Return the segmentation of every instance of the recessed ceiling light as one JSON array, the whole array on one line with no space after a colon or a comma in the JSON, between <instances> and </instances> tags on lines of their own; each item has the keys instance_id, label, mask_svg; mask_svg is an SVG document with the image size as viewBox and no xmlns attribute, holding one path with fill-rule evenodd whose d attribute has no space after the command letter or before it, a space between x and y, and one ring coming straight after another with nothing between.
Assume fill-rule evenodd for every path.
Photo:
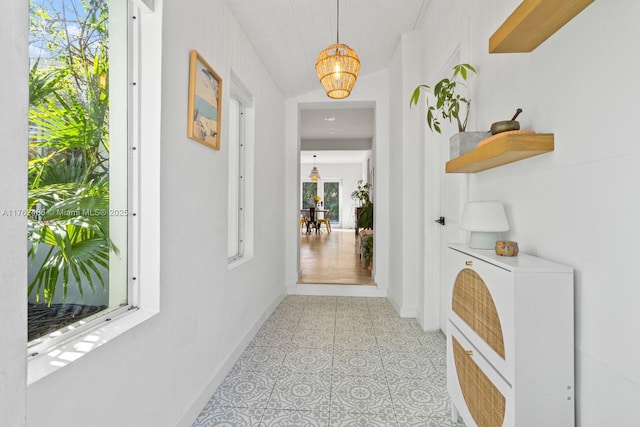
<instances>
[{"instance_id":1,"label":"recessed ceiling light","mask_svg":"<svg viewBox=\"0 0 640 427\"><path fill-rule=\"evenodd\" d=\"M333 116L329 117L325 117L324 120L330 122L332 122L336 120L337 119Z\"/></svg>"}]
</instances>

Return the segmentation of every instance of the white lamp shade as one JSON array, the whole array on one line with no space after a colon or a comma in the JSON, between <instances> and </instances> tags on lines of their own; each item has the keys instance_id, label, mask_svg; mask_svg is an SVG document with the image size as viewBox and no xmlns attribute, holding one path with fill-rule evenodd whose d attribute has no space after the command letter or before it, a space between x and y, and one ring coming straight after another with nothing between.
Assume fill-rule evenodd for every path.
<instances>
[{"instance_id":1,"label":"white lamp shade","mask_svg":"<svg viewBox=\"0 0 640 427\"><path fill-rule=\"evenodd\" d=\"M461 227L466 230L472 231L493 232L498 232L507 231L510 229L507 217L503 205L500 201L472 201L466 203L463 213Z\"/></svg>"},{"instance_id":2,"label":"white lamp shade","mask_svg":"<svg viewBox=\"0 0 640 427\"><path fill-rule=\"evenodd\" d=\"M499 238L499 232L506 231L510 228L503 205L500 201L473 201L466 204L463 212L461 228L470 231L469 243L469 247L479 249L492 249Z\"/></svg>"}]
</instances>

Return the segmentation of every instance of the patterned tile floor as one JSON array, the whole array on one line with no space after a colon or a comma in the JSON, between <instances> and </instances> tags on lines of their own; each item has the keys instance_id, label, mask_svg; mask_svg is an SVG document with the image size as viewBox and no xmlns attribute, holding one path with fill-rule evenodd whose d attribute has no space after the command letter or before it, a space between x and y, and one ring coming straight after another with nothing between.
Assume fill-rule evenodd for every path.
<instances>
[{"instance_id":1,"label":"patterned tile floor","mask_svg":"<svg viewBox=\"0 0 640 427\"><path fill-rule=\"evenodd\" d=\"M231 427L254 426L304 427L319 426L402 427L406 426L457 427L464 426L461 421L457 424L450 421L451 405L446 389L446 373L445 336L439 332L424 332L414 319L400 318L386 298L329 297L317 296L287 296L264 324L195 421L193 427L227 426Z\"/></svg>"}]
</instances>

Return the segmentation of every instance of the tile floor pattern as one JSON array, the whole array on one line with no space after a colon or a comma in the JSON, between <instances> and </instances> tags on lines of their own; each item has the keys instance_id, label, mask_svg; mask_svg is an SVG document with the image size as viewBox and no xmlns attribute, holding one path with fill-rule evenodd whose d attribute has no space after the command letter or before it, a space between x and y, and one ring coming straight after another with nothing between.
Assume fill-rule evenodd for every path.
<instances>
[{"instance_id":1,"label":"tile floor pattern","mask_svg":"<svg viewBox=\"0 0 640 427\"><path fill-rule=\"evenodd\" d=\"M359 426L364 427L382 426L387 427L422 426L435 427L459 427L465 424L451 422L451 405L446 389L446 371L445 336L440 332L424 332L414 319L400 318L386 298L303 296L287 296L264 324L195 421L192 427L230 426L327 427Z\"/></svg>"}]
</instances>

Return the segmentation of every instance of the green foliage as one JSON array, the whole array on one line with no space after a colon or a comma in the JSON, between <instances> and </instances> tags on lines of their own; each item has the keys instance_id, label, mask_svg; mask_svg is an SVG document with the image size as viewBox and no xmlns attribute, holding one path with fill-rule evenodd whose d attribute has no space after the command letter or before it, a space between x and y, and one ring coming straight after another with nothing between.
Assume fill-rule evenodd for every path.
<instances>
[{"instance_id":1,"label":"green foliage","mask_svg":"<svg viewBox=\"0 0 640 427\"><path fill-rule=\"evenodd\" d=\"M359 214L357 222L357 227L367 229L373 229L373 203L368 200L361 208L360 214Z\"/></svg>"},{"instance_id":2,"label":"green foliage","mask_svg":"<svg viewBox=\"0 0 640 427\"><path fill-rule=\"evenodd\" d=\"M357 187L351 194L351 199L358 201L362 206L370 201L370 191L372 188L371 184L361 179L358 182Z\"/></svg>"},{"instance_id":3,"label":"green foliage","mask_svg":"<svg viewBox=\"0 0 640 427\"><path fill-rule=\"evenodd\" d=\"M359 202L361 206L360 209L360 213L358 217L356 226L359 228L373 229L373 204L370 200L370 192L373 185L361 179L358 182L357 188L351 193L351 198Z\"/></svg>"},{"instance_id":4,"label":"green foliage","mask_svg":"<svg viewBox=\"0 0 640 427\"><path fill-rule=\"evenodd\" d=\"M108 270L110 252L119 253L109 237L109 142L108 119L109 108L108 87L108 56L107 1L83 0L56 2L42 0L31 2L30 44L48 54L34 61L30 70L30 123L28 177L29 181L28 206L29 212L27 237L30 242L29 261L34 264L39 250L45 251L45 256L28 287L29 294L34 292L37 300L42 290L46 302L51 305L60 281L64 298L72 279L77 283L81 295L85 290L85 285L94 291L97 284L106 287L105 275Z\"/></svg>"},{"instance_id":5,"label":"green foliage","mask_svg":"<svg viewBox=\"0 0 640 427\"><path fill-rule=\"evenodd\" d=\"M470 106L470 100L456 92L457 85L466 86L461 82L466 80L471 73L477 74L476 68L468 64L459 64L453 67L453 71L451 77L442 79L433 86L432 94L436 101L430 103L427 98L427 123L430 129L441 134L441 119L451 121L455 118L457 123L459 132L464 132L466 129ZM419 101L420 95L423 90L429 92L431 89L430 85L422 84L416 87L413 92L410 101L410 106L416 105ZM462 122L460 116L461 105L465 106L464 117ZM458 77L462 80L458 82Z\"/></svg>"},{"instance_id":6,"label":"green foliage","mask_svg":"<svg viewBox=\"0 0 640 427\"><path fill-rule=\"evenodd\" d=\"M303 208L315 207L316 205L315 200L314 202L313 197L317 195L318 187L317 182L302 182L302 204Z\"/></svg>"},{"instance_id":7,"label":"green foliage","mask_svg":"<svg viewBox=\"0 0 640 427\"><path fill-rule=\"evenodd\" d=\"M365 238L363 238L362 249L362 253L361 255L363 259L369 260L372 258L373 254L373 236L368 236Z\"/></svg>"},{"instance_id":8,"label":"green foliage","mask_svg":"<svg viewBox=\"0 0 640 427\"><path fill-rule=\"evenodd\" d=\"M361 247L361 262L363 268L369 268L370 263L373 258L373 248L374 244L373 239L373 235L362 236Z\"/></svg>"}]
</instances>

